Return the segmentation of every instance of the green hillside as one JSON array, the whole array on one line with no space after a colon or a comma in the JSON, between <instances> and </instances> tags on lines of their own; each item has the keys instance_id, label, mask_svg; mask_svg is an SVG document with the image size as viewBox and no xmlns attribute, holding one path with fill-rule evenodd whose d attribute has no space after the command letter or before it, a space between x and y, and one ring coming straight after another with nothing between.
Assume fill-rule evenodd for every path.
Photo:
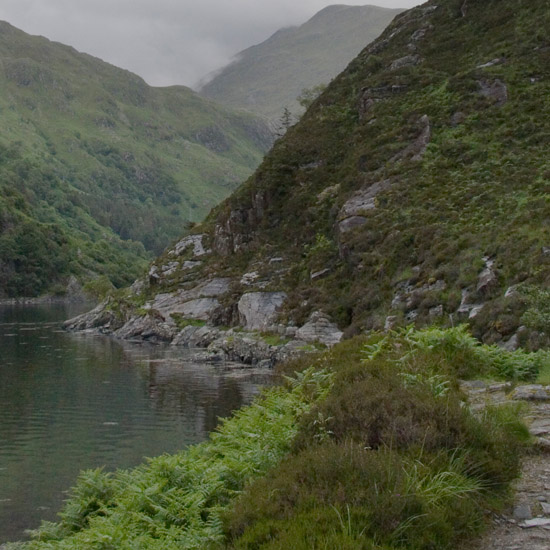
<instances>
[{"instance_id":1,"label":"green hillside","mask_svg":"<svg viewBox=\"0 0 550 550\"><path fill-rule=\"evenodd\" d=\"M548 346L550 318L550 169L548 151L550 132L550 0L432 0L398 16L378 40L367 46L275 146L252 177L181 240L157 259L137 286L117 293L91 312L66 323L67 328L110 331L121 337L203 346L215 361L231 350L243 361L254 362L254 350L263 352L267 362L282 350L298 352L298 359L278 366L278 382L253 404L222 424L209 441L174 455L164 455L133 470L113 473L83 472L56 524L44 523L29 543L8 545L8 549L242 549L443 550L473 547L473 538L491 522L503 531L510 528L502 515L510 494L510 482L519 475L521 454L528 447L530 434L519 418L538 414L516 400L547 399L545 387L516 385L548 376L549 352L511 348ZM323 353L315 353L320 334L330 347L343 336L345 340Z\"/></svg>"},{"instance_id":2,"label":"green hillside","mask_svg":"<svg viewBox=\"0 0 550 550\"><path fill-rule=\"evenodd\" d=\"M238 54L236 61L226 67L202 87L200 93L229 106L242 108L278 120L286 106L295 114L302 112L296 100L304 88L308 89L321 84L326 84L346 67L365 45L375 39L401 10L380 8L375 6L357 6L333 5L322 10L301 26L281 29L267 40Z\"/></svg>"},{"instance_id":3,"label":"green hillside","mask_svg":"<svg viewBox=\"0 0 550 550\"><path fill-rule=\"evenodd\" d=\"M277 323L301 327L315 310L329 315L347 335L401 324L470 322L477 336L488 342L508 341L536 346L545 341L550 310L547 286L550 282L550 242L548 189L550 177L547 149L550 132L549 102L550 48L549 2L525 3L518 0L470 1L446 0L426 4L398 16L382 36L359 55L272 150L252 178L193 230L213 253L201 256L201 265L193 270L174 271L154 283L143 296L189 287L213 276L229 277L233 281L211 321L227 325L243 323L241 312L250 293L285 292ZM155 263L160 273L171 256L163 256Z\"/></svg>"},{"instance_id":4,"label":"green hillside","mask_svg":"<svg viewBox=\"0 0 550 550\"><path fill-rule=\"evenodd\" d=\"M186 87L151 88L141 78L66 46L26 34L5 23L0 23L0 218L0 295L34 295L52 289L52 283L62 284L70 274L84 279L105 273L118 284L130 282L149 253L158 253L183 231L188 221L198 221L256 167L272 140L265 123L252 115L232 112L200 97ZM42 237L29 238L29 226Z\"/></svg>"}]
</instances>

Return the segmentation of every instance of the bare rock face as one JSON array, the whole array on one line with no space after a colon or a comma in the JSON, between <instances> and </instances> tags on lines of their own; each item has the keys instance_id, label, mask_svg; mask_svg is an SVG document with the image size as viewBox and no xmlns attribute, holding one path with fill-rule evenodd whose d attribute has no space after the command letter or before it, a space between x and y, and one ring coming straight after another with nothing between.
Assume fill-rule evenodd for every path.
<instances>
[{"instance_id":1,"label":"bare rock face","mask_svg":"<svg viewBox=\"0 0 550 550\"><path fill-rule=\"evenodd\" d=\"M426 35L433 27L432 25L427 25L429 26L422 27L414 32L411 37L411 41L413 42L417 42L423 39Z\"/></svg>"},{"instance_id":2,"label":"bare rock face","mask_svg":"<svg viewBox=\"0 0 550 550\"><path fill-rule=\"evenodd\" d=\"M251 292L243 295L239 301L238 308L241 323L247 330L266 330L275 322L278 312L287 296L285 292Z\"/></svg>"},{"instance_id":3,"label":"bare rock face","mask_svg":"<svg viewBox=\"0 0 550 550\"><path fill-rule=\"evenodd\" d=\"M493 268L494 266L494 261L487 257L482 258L485 262L485 268L479 275L477 287L477 291L483 294L487 294L497 286L498 286L498 278Z\"/></svg>"},{"instance_id":4,"label":"bare rock face","mask_svg":"<svg viewBox=\"0 0 550 550\"><path fill-rule=\"evenodd\" d=\"M328 317L321 312L317 311L317 312L312 313L307 323L296 331L296 338L308 342L318 342L326 345L330 347L340 342L343 336L343 332L339 330L338 326L330 321Z\"/></svg>"},{"instance_id":5,"label":"bare rock face","mask_svg":"<svg viewBox=\"0 0 550 550\"><path fill-rule=\"evenodd\" d=\"M499 79L491 80L482 79L477 82L480 90L480 94L486 97L494 100L495 104L501 106L505 104L508 100L508 92L506 84Z\"/></svg>"},{"instance_id":6,"label":"bare rock face","mask_svg":"<svg viewBox=\"0 0 550 550\"><path fill-rule=\"evenodd\" d=\"M338 227L340 234L344 234L349 232L363 225L367 222L367 218L360 216L352 216L339 222Z\"/></svg>"},{"instance_id":7,"label":"bare rock face","mask_svg":"<svg viewBox=\"0 0 550 550\"><path fill-rule=\"evenodd\" d=\"M422 62L421 56L414 54L412 55L408 55L393 61L390 67L390 70L393 71L406 67L415 66Z\"/></svg>"},{"instance_id":8,"label":"bare rock face","mask_svg":"<svg viewBox=\"0 0 550 550\"><path fill-rule=\"evenodd\" d=\"M206 321L209 319L211 314L219 307L220 303L217 298L199 298L197 299L188 301L178 307L176 313L180 313L184 318L201 320Z\"/></svg>"},{"instance_id":9,"label":"bare rock face","mask_svg":"<svg viewBox=\"0 0 550 550\"><path fill-rule=\"evenodd\" d=\"M429 117L427 115L423 115L418 121L419 132L417 138L403 150L390 159L390 162L395 162L406 158L410 158L414 161L420 161L422 158L431 139L431 126Z\"/></svg>"},{"instance_id":10,"label":"bare rock face","mask_svg":"<svg viewBox=\"0 0 550 550\"><path fill-rule=\"evenodd\" d=\"M203 239L205 235L200 234L198 235L189 235L184 238L177 243L172 251L170 251L170 255L179 256L185 252L188 248L193 247L193 256L198 257L202 256L210 252L204 248L203 243Z\"/></svg>"},{"instance_id":11,"label":"bare rock face","mask_svg":"<svg viewBox=\"0 0 550 550\"><path fill-rule=\"evenodd\" d=\"M190 318L202 320L208 320L213 312L218 308L220 304L217 298L228 291L231 279L227 278L215 278L204 282L189 290L184 290L174 293L167 293L157 294L152 302L146 305L149 309L157 311L165 320L168 324L174 324L171 314L178 314L186 318Z\"/></svg>"},{"instance_id":12,"label":"bare rock face","mask_svg":"<svg viewBox=\"0 0 550 550\"><path fill-rule=\"evenodd\" d=\"M392 183L390 179L386 179L375 183L366 188L362 189L354 194L343 206L340 211L339 217L341 221L339 223L339 229L340 233L345 233L350 231L356 227L360 226L366 223L366 218L361 215L368 211L376 208L376 204L375 199L378 194L389 189Z\"/></svg>"},{"instance_id":13,"label":"bare rock face","mask_svg":"<svg viewBox=\"0 0 550 550\"><path fill-rule=\"evenodd\" d=\"M108 300L100 304L90 311L68 320L63 325L63 329L70 331L99 331L108 333L119 328L123 324L120 319L116 316L114 312L108 309Z\"/></svg>"},{"instance_id":14,"label":"bare rock face","mask_svg":"<svg viewBox=\"0 0 550 550\"><path fill-rule=\"evenodd\" d=\"M268 204L268 200L265 191L258 191L252 198L251 207L232 210L216 224L214 234L214 242L213 247L218 254L226 256L246 248L254 236L254 231L264 216Z\"/></svg>"},{"instance_id":15,"label":"bare rock face","mask_svg":"<svg viewBox=\"0 0 550 550\"><path fill-rule=\"evenodd\" d=\"M151 316L136 316L127 321L124 326L113 333L118 338L129 340L135 339L146 340L152 342L167 342L171 341L174 335L173 329L167 324Z\"/></svg>"},{"instance_id":16,"label":"bare rock face","mask_svg":"<svg viewBox=\"0 0 550 550\"><path fill-rule=\"evenodd\" d=\"M180 331L175 337L172 342L172 346L182 346L190 348L205 348L207 347L220 336L220 330L214 327L206 326L201 326L203 327L189 325Z\"/></svg>"}]
</instances>

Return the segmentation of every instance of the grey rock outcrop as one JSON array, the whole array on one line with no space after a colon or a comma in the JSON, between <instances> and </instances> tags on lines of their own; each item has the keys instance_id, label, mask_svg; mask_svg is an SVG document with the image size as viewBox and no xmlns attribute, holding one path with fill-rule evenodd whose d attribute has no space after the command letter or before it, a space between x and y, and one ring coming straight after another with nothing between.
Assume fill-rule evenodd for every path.
<instances>
[{"instance_id":1,"label":"grey rock outcrop","mask_svg":"<svg viewBox=\"0 0 550 550\"><path fill-rule=\"evenodd\" d=\"M145 308L157 311L164 319L168 323L173 324L172 314L178 314L186 318L192 318L206 321L212 313L220 304L217 298L228 291L231 279L227 278L214 278L198 285L188 290L183 290L173 293L165 293L157 294L152 302L147 303Z\"/></svg>"},{"instance_id":2,"label":"grey rock outcrop","mask_svg":"<svg viewBox=\"0 0 550 550\"><path fill-rule=\"evenodd\" d=\"M345 233L366 223L366 218L361 215L376 208L376 198L378 194L391 188L392 184L391 179L386 179L377 182L367 187L360 190L352 195L341 208L339 215L340 222L338 226L340 233Z\"/></svg>"},{"instance_id":3,"label":"grey rock outcrop","mask_svg":"<svg viewBox=\"0 0 550 550\"><path fill-rule=\"evenodd\" d=\"M393 61L390 67L390 70L393 71L406 67L416 66L422 62L421 56L414 54L408 55Z\"/></svg>"},{"instance_id":4,"label":"grey rock outcrop","mask_svg":"<svg viewBox=\"0 0 550 550\"><path fill-rule=\"evenodd\" d=\"M267 197L265 191L258 191L253 195L250 207L232 210L225 216L219 220L215 227L213 249L221 255L224 256L246 249L253 238L255 234L255 228L257 228L264 216L268 203Z\"/></svg>"},{"instance_id":5,"label":"grey rock outcrop","mask_svg":"<svg viewBox=\"0 0 550 550\"><path fill-rule=\"evenodd\" d=\"M189 235L182 239L175 245L174 249L169 252L169 254L175 256L179 256L185 252L188 248L193 247L193 256L198 257L203 256L211 251L205 249L203 242L205 235L201 234L197 235Z\"/></svg>"},{"instance_id":6,"label":"grey rock outcrop","mask_svg":"<svg viewBox=\"0 0 550 550\"><path fill-rule=\"evenodd\" d=\"M349 232L353 230L358 227L360 227L366 223L368 219L363 216L352 216L339 222L338 227L340 234L344 234Z\"/></svg>"},{"instance_id":7,"label":"grey rock outcrop","mask_svg":"<svg viewBox=\"0 0 550 550\"><path fill-rule=\"evenodd\" d=\"M209 326L194 326L190 325L185 327L176 335L172 341L172 346L181 346L189 348L206 348L213 342L220 337L221 331L215 327Z\"/></svg>"},{"instance_id":8,"label":"grey rock outcrop","mask_svg":"<svg viewBox=\"0 0 550 550\"><path fill-rule=\"evenodd\" d=\"M431 139L431 124L428 115L424 115L418 120L417 124L419 129L418 137L409 145L390 159L390 162L394 162L408 158L414 161L420 161L422 158Z\"/></svg>"},{"instance_id":9,"label":"grey rock outcrop","mask_svg":"<svg viewBox=\"0 0 550 550\"><path fill-rule=\"evenodd\" d=\"M121 339L130 340L144 340L154 342L170 342L174 336L174 328L154 317L148 315L146 316L139 316L133 317L128 321L119 329L114 332L114 336Z\"/></svg>"},{"instance_id":10,"label":"grey rock outcrop","mask_svg":"<svg viewBox=\"0 0 550 550\"><path fill-rule=\"evenodd\" d=\"M220 303L217 298L210 298L199 298L185 302L177 307L174 313L179 313L185 318L207 321L212 313L219 307Z\"/></svg>"},{"instance_id":11,"label":"grey rock outcrop","mask_svg":"<svg viewBox=\"0 0 550 550\"><path fill-rule=\"evenodd\" d=\"M508 92L506 84L499 79L491 80L481 79L483 80L478 80L479 91L482 96L492 99L496 105L501 106L505 104L508 100Z\"/></svg>"},{"instance_id":12,"label":"grey rock outcrop","mask_svg":"<svg viewBox=\"0 0 550 550\"><path fill-rule=\"evenodd\" d=\"M431 30L434 27L431 25L427 25L429 26L422 27L415 31L412 35L410 40L413 42L417 42L421 40L426 36L427 32Z\"/></svg>"},{"instance_id":13,"label":"grey rock outcrop","mask_svg":"<svg viewBox=\"0 0 550 550\"><path fill-rule=\"evenodd\" d=\"M172 342L173 346L183 346L189 348L202 348L206 349L204 360L215 361L223 360L240 362L250 365L259 365L265 367L271 367L280 362L305 352L304 347L304 342L294 340L276 345L269 344L260 336L256 333L236 331L232 329L224 330L210 326L187 326L176 335Z\"/></svg>"},{"instance_id":14,"label":"grey rock outcrop","mask_svg":"<svg viewBox=\"0 0 550 550\"><path fill-rule=\"evenodd\" d=\"M461 304L459 306L456 312L459 317L468 317L469 319L473 319L480 313L484 306L484 304L470 302L471 298L471 293L467 289L463 289L462 292Z\"/></svg>"},{"instance_id":15,"label":"grey rock outcrop","mask_svg":"<svg viewBox=\"0 0 550 550\"><path fill-rule=\"evenodd\" d=\"M493 268L494 266L494 261L488 257L484 257L485 267L478 277L477 291L482 294L488 294L492 290L498 286L498 278L496 273Z\"/></svg>"},{"instance_id":16,"label":"grey rock outcrop","mask_svg":"<svg viewBox=\"0 0 550 550\"><path fill-rule=\"evenodd\" d=\"M99 332L111 332L118 329L123 325L123 321L112 311L108 307L110 300L106 300L90 311L68 320L63 325L63 329L70 331L87 331L96 330Z\"/></svg>"},{"instance_id":17,"label":"grey rock outcrop","mask_svg":"<svg viewBox=\"0 0 550 550\"><path fill-rule=\"evenodd\" d=\"M330 321L330 320L326 315L318 311L312 313L307 323L296 331L296 338L310 343L317 342L321 343L330 347L340 342L343 336L343 332L339 330L338 326Z\"/></svg>"},{"instance_id":18,"label":"grey rock outcrop","mask_svg":"<svg viewBox=\"0 0 550 550\"><path fill-rule=\"evenodd\" d=\"M266 330L275 322L278 312L287 296L285 292L254 292L243 294L238 304L238 310L242 325L248 330Z\"/></svg>"}]
</instances>

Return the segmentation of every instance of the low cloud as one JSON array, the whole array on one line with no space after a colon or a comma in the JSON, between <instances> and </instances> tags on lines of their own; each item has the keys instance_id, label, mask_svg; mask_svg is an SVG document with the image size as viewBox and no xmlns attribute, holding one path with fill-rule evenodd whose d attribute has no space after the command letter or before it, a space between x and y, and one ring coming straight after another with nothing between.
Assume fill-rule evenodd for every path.
<instances>
[{"instance_id":1,"label":"low cloud","mask_svg":"<svg viewBox=\"0 0 550 550\"><path fill-rule=\"evenodd\" d=\"M185 84L193 87L207 74L227 64L237 52L264 40L281 27L300 24L325 6L336 3L325 0L215 0L94 0L2 0L0 7L0 18L31 34L40 34L137 73L153 85ZM378 0L376 4L388 7L411 7L420 3L416 0ZM346 4L362 5L366 3L353 1Z\"/></svg>"}]
</instances>

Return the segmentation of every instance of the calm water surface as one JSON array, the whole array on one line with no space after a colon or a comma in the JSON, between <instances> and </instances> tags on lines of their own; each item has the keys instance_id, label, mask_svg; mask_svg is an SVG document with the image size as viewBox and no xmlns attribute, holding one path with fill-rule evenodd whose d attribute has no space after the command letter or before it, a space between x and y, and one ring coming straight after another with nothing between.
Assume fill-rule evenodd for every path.
<instances>
[{"instance_id":1,"label":"calm water surface","mask_svg":"<svg viewBox=\"0 0 550 550\"><path fill-rule=\"evenodd\" d=\"M194 362L192 353L168 347L123 343L106 337L64 333L60 328L60 321L81 312L73 306L49 305L45 306L0 306L0 543L22 538L26 529L38 527L41 519L54 520L68 488L72 486L80 469L104 466L109 470L137 465L145 457L179 450L189 444L204 440L217 423L218 417L227 415L251 399L268 380L269 374L245 369L231 369L228 365L215 367Z\"/></svg>"}]
</instances>

